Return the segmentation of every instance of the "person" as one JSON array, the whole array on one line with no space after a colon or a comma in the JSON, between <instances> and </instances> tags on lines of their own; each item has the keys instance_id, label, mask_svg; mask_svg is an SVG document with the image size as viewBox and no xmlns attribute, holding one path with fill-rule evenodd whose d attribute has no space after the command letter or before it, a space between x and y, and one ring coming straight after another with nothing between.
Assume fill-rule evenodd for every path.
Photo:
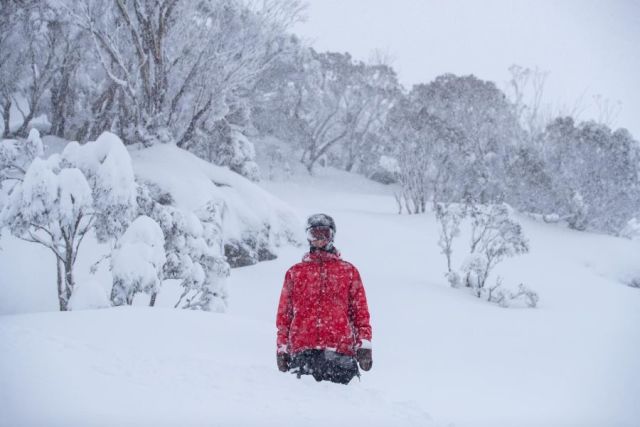
<instances>
[{"instance_id":1,"label":"person","mask_svg":"<svg viewBox=\"0 0 640 427\"><path fill-rule=\"evenodd\" d=\"M294 265L286 273L277 311L277 365L280 371L296 373L299 379L303 375L311 375L318 381L328 380L336 383L347 384L356 376L360 377L358 366L366 372L372 368L372 357L370 316L364 288L358 271L355 266L341 259L341 255L333 245L336 228L334 220L327 214L315 214L308 218L306 228L310 249L301 262Z\"/></svg>"}]
</instances>

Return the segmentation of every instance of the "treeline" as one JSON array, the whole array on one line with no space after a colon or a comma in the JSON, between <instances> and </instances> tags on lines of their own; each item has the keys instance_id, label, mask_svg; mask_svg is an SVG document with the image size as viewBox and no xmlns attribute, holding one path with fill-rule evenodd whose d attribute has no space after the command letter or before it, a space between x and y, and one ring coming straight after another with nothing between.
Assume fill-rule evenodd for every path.
<instances>
[{"instance_id":1,"label":"treeline","mask_svg":"<svg viewBox=\"0 0 640 427\"><path fill-rule=\"evenodd\" d=\"M285 142L310 172L318 165L330 165L380 180L401 184L397 197L399 212L423 213L431 203L474 200L481 204L504 203L551 221L565 221L570 227L619 234L630 219L640 216L639 143L626 131L595 122L578 122L575 117L542 115L540 109L541 82L529 70L513 67L509 94L493 83L470 76L443 75L405 91L391 66L381 61L367 64L353 59L348 53L316 52L287 31L303 10L298 0L267 0L258 4L236 0L173 0L5 1L0 19L0 95L5 138L25 138L36 117L46 114L49 124L45 132L71 140L90 141L107 129L119 135L125 144L174 143L214 163L225 166L252 179L259 180L253 143L257 137L274 136ZM527 103L527 90L535 95Z\"/></svg>"}]
</instances>

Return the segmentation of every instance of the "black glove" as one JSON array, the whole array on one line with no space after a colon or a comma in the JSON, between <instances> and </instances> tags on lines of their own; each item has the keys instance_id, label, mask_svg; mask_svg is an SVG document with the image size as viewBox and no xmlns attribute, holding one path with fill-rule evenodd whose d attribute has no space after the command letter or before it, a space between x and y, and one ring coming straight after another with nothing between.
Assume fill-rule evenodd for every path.
<instances>
[{"instance_id":1,"label":"black glove","mask_svg":"<svg viewBox=\"0 0 640 427\"><path fill-rule=\"evenodd\" d=\"M372 350L369 348L361 348L356 351L356 358L359 364L361 369L365 371L369 371L372 366Z\"/></svg>"},{"instance_id":2,"label":"black glove","mask_svg":"<svg viewBox=\"0 0 640 427\"><path fill-rule=\"evenodd\" d=\"M286 372L289 370L289 366L291 361L289 354L285 353L278 353L277 356L277 363L278 369L282 372Z\"/></svg>"}]
</instances>

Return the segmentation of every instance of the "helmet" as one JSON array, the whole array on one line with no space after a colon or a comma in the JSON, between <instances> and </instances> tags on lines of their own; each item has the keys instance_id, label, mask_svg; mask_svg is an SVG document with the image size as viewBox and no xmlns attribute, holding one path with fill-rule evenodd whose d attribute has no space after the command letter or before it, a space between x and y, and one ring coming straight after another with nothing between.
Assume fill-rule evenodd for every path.
<instances>
[{"instance_id":1,"label":"helmet","mask_svg":"<svg viewBox=\"0 0 640 427\"><path fill-rule=\"evenodd\" d=\"M321 213L308 216L306 228L307 232L310 228L317 227L328 227L333 230L334 235L336 231L335 223L333 218L328 215Z\"/></svg>"},{"instance_id":2,"label":"helmet","mask_svg":"<svg viewBox=\"0 0 640 427\"><path fill-rule=\"evenodd\" d=\"M307 227L306 225L307 238L309 241L318 240L325 240L332 243L336 231L336 227L333 218L325 214L313 214L307 220Z\"/></svg>"}]
</instances>

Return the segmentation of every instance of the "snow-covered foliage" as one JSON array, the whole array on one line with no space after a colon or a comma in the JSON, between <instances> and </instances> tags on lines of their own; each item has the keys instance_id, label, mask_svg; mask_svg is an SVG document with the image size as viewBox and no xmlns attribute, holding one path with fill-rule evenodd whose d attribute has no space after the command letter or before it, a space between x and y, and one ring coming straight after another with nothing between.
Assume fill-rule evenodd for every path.
<instances>
[{"instance_id":1,"label":"snow-covered foliage","mask_svg":"<svg viewBox=\"0 0 640 427\"><path fill-rule=\"evenodd\" d=\"M0 183L6 180L21 180L25 173L26 169L33 160L37 157L42 157L44 153L44 145L40 136L40 132L35 129L31 129L26 139L6 139L0 140Z\"/></svg>"},{"instance_id":2,"label":"snow-covered foliage","mask_svg":"<svg viewBox=\"0 0 640 427\"><path fill-rule=\"evenodd\" d=\"M230 268L224 256L221 226L222 221L220 214L224 203L212 201L198 212L200 218L195 213L165 204L169 201L167 193L163 195L157 186L151 184L142 187L138 198L141 212L155 219L164 236L164 250L166 257L161 273L165 279L177 279L182 290L180 297L174 307L222 312L226 309L227 299L226 280L230 273Z\"/></svg>"},{"instance_id":3,"label":"snow-covered foliage","mask_svg":"<svg viewBox=\"0 0 640 427\"><path fill-rule=\"evenodd\" d=\"M0 51L4 53L0 65L0 102L2 118L2 137L7 138L23 138L28 135L30 127L35 126L36 117L47 110L46 93L53 88L55 74L63 67L62 54L64 46L69 44L60 25L49 25L59 19L48 1L29 1L22 2L3 2L0 20Z\"/></svg>"},{"instance_id":4,"label":"snow-covered foliage","mask_svg":"<svg viewBox=\"0 0 640 427\"><path fill-rule=\"evenodd\" d=\"M63 161L76 166L84 173L90 183L93 192L96 235L101 241L105 241L116 238L121 235L133 219L137 209L136 201L137 187L129 153L118 136L106 131L94 141L81 145L76 142L69 143L65 148L62 154Z\"/></svg>"},{"instance_id":5,"label":"snow-covered foliage","mask_svg":"<svg viewBox=\"0 0 640 427\"><path fill-rule=\"evenodd\" d=\"M521 305L535 308L539 299L537 294L522 284L514 291L503 288L503 280L497 276L494 286L489 283L489 278L496 265L506 258L527 253L530 247L520 225L513 219L510 207L505 204L482 205L468 201L465 205L440 203L436 204L436 218L440 227L440 235L438 244L447 261L447 271L445 275L451 287L466 287L477 297L504 306ZM463 221L467 223L470 229L470 246L459 270L453 268L453 241L459 236Z\"/></svg>"},{"instance_id":6,"label":"snow-covered foliage","mask_svg":"<svg viewBox=\"0 0 640 427\"><path fill-rule=\"evenodd\" d=\"M73 270L81 244L89 230L95 229L97 237L104 240L116 238L132 218L135 207L135 183L131 168L131 160L121 141L114 135L106 133L96 140L81 146L75 142L68 145L61 155L55 153L47 159L35 158L29 166L22 180L10 189L0 217L0 225L8 227L15 236L28 241L41 244L51 250L56 258L58 267L57 278L59 304L62 311L66 310L75 285ZM33 155L43 152L37 135L32 132L30 138ZM132 189L134 198L130 198Z\"/></svg>"},{"instance_id":7,"label":"snow-covered foliage","mask_svg":"<svg viewBox=\"0 0 640 427\"><path fill-rule=\"evenodd\" d=\"M213 165L183 150L167 145L159 145L145 149L132 152L135 172L139 179L149 186L152 198L158 203L181 211L194 213L195 217L211 222L211 213L203 215L203 211L216 205L214 218L220 222L219 231L225 257L232 267L248 265L275 257L276 248L284 244L305 242L301 233L302 227L299 219L288 207L252 182L226 168ZM162 221L150 214L145 213L155 219L162 227ZM179 222L193 223L191 219L184 219ZM187 227L189 231L195 227Z\"/></svg>"},{"instance_id":8,"label":"snow-covered foliage","mask_svg":"<svg viewBox=\"0 0 640 427\"><path fill-rule=\"evenodd\" d=\"M292 37L286 41L292 54L278 58L270 69L266 70L256 85L254 96L253 116L256 128L264 134L277 137L291 142L301 154L301 160L309 172L319 163L329 164L350 170L362 163L372 151L369 142L372 136L381 129L386 114L394 98L400 90L394 70L386 65L368 65L353 59L348 53L328 52L318 52L302 45L298 39Z\"/></svg>"},{"instance_id":9,"label":"snow-covered foliage","mask_svg":"<svg viewBox=\"0 0 640 427\"><path fill-rule=\"evenodd\" d=\"M626 225L622 230L620 234L622 238L623 237L628 238L634 240L640 240L640 220L635 217L628 221Z\"/></svg>"},{"instance_id":10,"label":"snow-covered foliage","mask_svg":"<svg viewBox=\"0 0 640 427\"><path fill-rule=\"evenodd\" d=\"M579 230L593 229L615 234L620 233L630 220L636 216L640 208L640 144L624 129L613 131L606 126L592 122L583 123L576 125L572 118L558 118L548 125L543 135L544 148L542 152L546 167L546 171L551 183L551 191L546 194L541 193L539 209L544 213L556 213L572 227Z\"/></svg>"},{"instance_id":11,"label":"snow-covered foliage","mask_svg":"<svg viewBox=\"0 0 640 427\"><path fill-rule=\"evenodd\" d=\"M229 167L233 171L246 177L252 181L256 182L260 180L260 171L255 159L255 149L253 144L242 131L241 126L230 124L225 121L218 121L211 129L199 131L190 150L200 157L217 165Z\"/></svg>"},{"instance_id":12,"label":"snow-covered foliage","mask_svg":"<svg viewBox=\"0 0 640 427\"><path fill-rule=\"evenodd\" d=\"M165 242L163 231L155 221L147 216L141 215L132 222L123 235L119 238L111 256L111 269L113 276L113 285L111 293L111 301L116 305L131 304L136 293L145 293L152 296L150 305L154 305L155 296L159 292L163 277L162 273L166 258L164 246Z\"/></svg>"},{"instance_id":13,"label":"snow-covered foliage","mask_svg":"<svg viewBox=\"0 0 640 427\"><path fill-rule=\"evenodd\" d=\"M93 201L91 189L85 177L79 169L71 167L62 167L59 155L54 155L48 159L36 158L27 169L24 179L13 188L0 215L0 224L9 228L12 234L27 241L40 244L51 250L56 258L58 269L57 285L60 309L65 311L74 288L73 269L81 242L92 225Z\"/></svg>"}]
</instances>

